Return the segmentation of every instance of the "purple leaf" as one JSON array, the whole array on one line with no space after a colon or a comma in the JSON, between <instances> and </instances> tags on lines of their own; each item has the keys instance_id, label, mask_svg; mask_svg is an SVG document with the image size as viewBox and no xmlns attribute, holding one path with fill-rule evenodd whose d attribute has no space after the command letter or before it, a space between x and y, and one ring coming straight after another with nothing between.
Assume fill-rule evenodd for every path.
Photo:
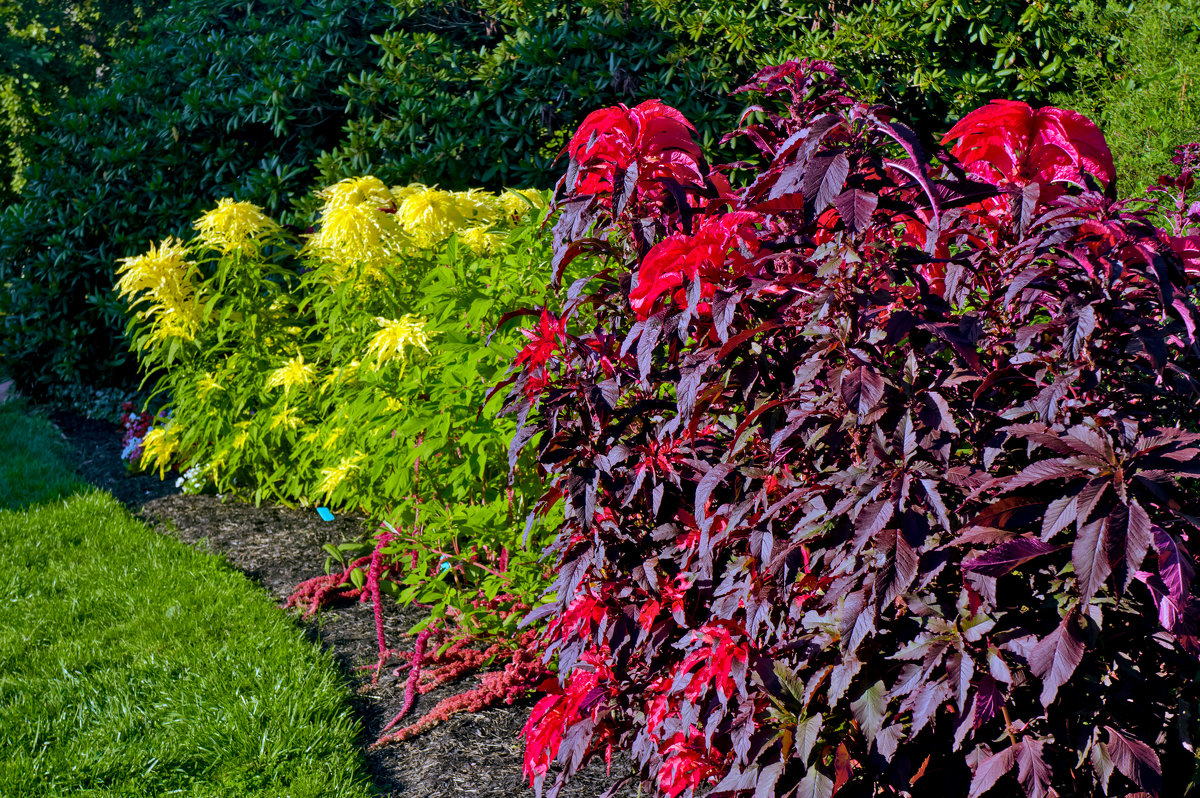
<instances>
[{"instance_id":1,"label":"purple leaf","mask_svg":"<svg viewBox=\"0 0 1200 798\"><path fill-rule=\"evenodd\" d=\"M871 412L883 397L884 381L874 370L867 366L861 366L853 369L849 369L843 373L840 389L841 398L853 413L861 416Z\"/></svg>"},{"instance_id":2,"label":"purple leaf","mask_svg":"<svg viewBox=\"0 0 1200 798\"><path fill-rule=\"evenodd\" d=\"M797 798L832 798L834 787L834 782L815 768L808 770L805 776L797 786L794 793Z\"/></svg>"},{"instance_id":3,"label":"purple leaf","mask_svg":"<svg viewBox=\"0 0 1200 798\"><path fill-rule=\"evenodd\" d=\"M896 723L881 730L875 737L875 746L877 751L885 760L890 762L895 755L900 743L904 737L904 730L902 724Z\"/></svg>"},{"instance_id":4,"label":"purple leaf","mask_svg":"<svg viewBox=\"0 0 1200 798\"><path fill-rule=\"evenodd\" d=\"M1190 583L1194 575L1194 569L1189 555L1178 543L1175 538L1159 526L1153 525L1152 530L1155 547L1158 551L1159 573L1172 599L1176 604L1181 605L1185 602L1190 589Z\"/></svg>"},{"instance_id":5,"label":"purple leaf","mask_svg":"<svg viewBox=\"0 0 1200 798\"><path fill-rule=\"evenodd\" d=\"M1162 788L1162 768L1157 754L1147 745L1139 740L1127 737L1113 727L1108 725L1104 726L1108 734L1107 750L1116 768L1139 787L1154 795L1159 795Z\"/></svg>"},{"instance_id":6,"label":"purple leaf","mask_svg":"<svg viewBox=\"0 0 1200 798\"><path fill-rule=\"evenodd\" d=\"M888 498L866 505L858 514L855 519L855 537L854 546L856 551L864 546L876 535L884 529L893 515L895 507L893 499L889 496Z\"/></svg>"},{"instance_id":7,"label":"purple leaf","mask_svg":"<svg viewBox=\"0 0 1200 798\"><path fill-rule=\"evenodd\" d=\"M1018 778L1025 790L1027 798L1043 798L1047 795L1051 777L1051 770L1044 760L1042 752L1043 744L1041 740L1026 738L1014 746L1016 759L1018 767Z\"/></svg>"},{"instance_id":8,"label":"purple leaf","mask_svg":"<svg viewBox=\"0 0 1200 798\"><path fill-rule=\"evenodd\" d=\"M775 786L782 773L783 767L783 762L779 761L763 767L759 772L756 782L754 798L772 798L775 794Z\"/></svg>"},{"instance_id":9,"label":"purple leaf","mask_svg":"<svg viewBox=\"0 0 1200 798\"><path fill-rule=\"evenodd\" d=\"M801 763L807 766L810 755L819 737L823 723L823 716L819 713L797 721L795 736L795 752L800 757Z\"/></svg>"},{"instance_id":10,"label":"purple leaf","mask_svg":"<svg viewBox=\"0 0 1200 798\"><path fill-rule=\"evenodd\" d=\"M975 672L974 663L970 656L964 653L955 653L947 658L946 668L950 678L950 684L955 693L955 697L960 713L966 707L970 690L970 684Z\"/></svg>"},{"instance_id":11,"label":"purple leaf","mask_svg":"<svg viewBox=\"0 0 1200 798\"><path fill-rule=\"evenodd\" d=\"M887 706L887 691L883 681L877 681L851 702L852 713L868 743L873 742L882 724Z\"/></svg>"},{"instance_id":12,"label":"purple leaf","mask_svg":"<svg viewBox=\"0 0 1200 798\"><path fill-rule=\"evenodd\" d=\"M1054 701L1058 688L1068 680L1080 662L1084 652L1084 646L1075 628L1076 613L1073 609L1053 631L1039 642L1030 653L1028 663L1033 674L1043 680L1043 688L1040 698L1042 704L1047 707Z\"/></svg>"},{"instance_id":13,"label":"purple leaf","mask_svg":"<svg viewBox=\"0 0 1200 798\"><path fill-rule=\"evenodd\" d=\"M970 785L968 798L978 798L991 789L1000 778L1010 771L1015 763L1014 748L1011 746L989 756L980 763L976 769Z\"/></svg>"},{"instance_id":14,"label":"purple leaf","mask_svg":"<svg viewBox=\"0 0 1200 798\"><path fill-rule=\"evenodd\" d=\"M1073 477L1079 475L1080 469L1075 458L1053 458L1032 463L1018 474L1003 480L1004 489L1009 492L1022 487L1038 484L1049 480Z\"/></svg>"},{"instance_id":15,"label":"purple leaf","mask_svg":"<svg viewBox=\"0 0 1200 798\"><path fill-rule=\"evenodd\" d=\"M851 233L856 234L870 225L872 215L878 204L878 196L874 194L857 189L850 189L845 191L833 200L833 204L844 223Z\"/></svg>"},{"instance_id":16,"label":"purple leaf","mask_svg":"<svg viewBox=\"0 0 1200 798\"><path fill-rule=\"evenodd\" d=\"M881 548L884 552L884 562L877 574L875 586L876 608L880 610L890 604L899 595L908 590L916 576L919 561L915 551L902 534L890 530L883 536Z\"/></svg>"},{"instance_id":17,"label":"purple leaf","mask_svg":"<svg viewBox=\"0 0 1200 798\"><path fill-rule=\"evenodd\" d=\"M1084 603L1088 602L1104 584L1111 572L1107 549L1108 518L1103 517L1085 525L1081 528L1072 548L1072 560L1075 570L1077 585Z\"/></svg>"},{"instance_id":18,"label":"purple leaf","mask_svg":"<svg viewBox=\"0 0 1200 798\"><path fill-rule=\"evenodd\" d=\"M1153 538L1150 520L1145 510L1133 499L1128 506L1118 505L1109 516L1108 549L1109 560L1117 579L1117 586L1120 591L1125 591L1133 577L1133 573L1139 569L1148 551Z\"/></svg>"},{"instance_id":19,"label":"purple leaf","mask_svg":"<svg viewBox=\"0 0 1200 798\"><path fill-rule=\"evenodd\" d=\"M699 481L696 488L694 507L694 514L698 524L705 528L711 523L707 505L713 491L722 480L735 468L731 465L722 463L712 466Z\"/></svg>"},{"instance_id":20,"label":"purple leaf","mask_svg":"<svg viewBox=\"0 0 1200 798\"><path fill-rule=\"evenodd\" d=\"M1089 756L1092 767L1097 776L1104 794L1108 795L1109 783L1114 766L1113 762L1104 743L1096 742L1090 749Z\"/></svg>"},{"instance_id":21,"label":"purple leaf","mask_svg":"<svg viewBox=\"0 0 1200 798\"><path fill-rule=\"evenodd\" d=\"M650 370L654 351L658 343L666 313L665 311L660 311L646 320L638 343L637 358L639 373L639 378L644 383Z\"/></svg>"},{"instance_id":22,"label":"purple leaf","mask_svg":"<svg viewBox=\"0 0 1200 798\"><path fill-rule=\"evenodd\" d=\"M1061 549L1063 546L1054 545L1034 538L1023 537L1005 542L982 554L963 562L963 570L991 576L1001 576L1006 574L1032 559Z\"/></svg>"},{"instance_id":23,"label":"purple leaf","mask_svg":"<svg viewBox=\"0 0 1200 798\"><path fill-rule=\"evenodd\" d=\"M849 159L843 151L832 155L826 154L815 156L810 160L805 174L802 189L806 206L810 207L809 213L810 217L821 213L842 190L849 172Z\"/></svg>"},{"instance_id":24,"label":"purple leaf","mask_svg":"<svg viewBox=\"0 0 1200 798\"><path fill-rule=\"evenodd\" d=\"M931 719L941 705L952 697L953 691L945 681L940 680L925 685L906 700L905 704L911 704L912 712L912 726L910 730L910 737L914 737Z\"/></svg>"},{"instance_id":25,"label":"purple leaf","mask_svg":"<svg viewBox=\"0 0 1200 798\"><path fill-rule=\"evenodd\" d=\"M1041 540L1046 541L1076 521L1077 515L1077 505L1078 497L1074 495L1060 497L1050 502L1047 506L1043 519L1041 534Z\"/></svg>"},{"instance_id":26,"label":"purple leaf","mask_svg":"<svg viewBox=\"0 0 1200 798\"><path fill-rule=\"evenodd\" d=\"M976 730L984 723L994 717L1003 703L1003 694L997 681L990 675L984 675L979 681L976 687L975 708L975 726Z\"/></svg>"}]
</instances>

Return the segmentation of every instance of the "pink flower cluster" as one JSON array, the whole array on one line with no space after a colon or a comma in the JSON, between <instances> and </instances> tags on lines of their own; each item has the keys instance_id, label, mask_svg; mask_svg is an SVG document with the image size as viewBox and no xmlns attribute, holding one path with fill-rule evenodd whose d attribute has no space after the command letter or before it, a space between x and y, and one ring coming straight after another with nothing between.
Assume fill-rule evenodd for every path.
<instances>
[{"instance_id":1,"label":"pink flower cluster","mask_svg":"<svg viewBox=\"0 0 1200 798\"><path fill-rule=\"evenodd\" d=\"M129 402L124 402L121 407L122 411L120 422L123 428L121 459L129 469L136 469L142 457L142 443L149 429L153 426L154 416L148 412L136 412L133 404Z\"/></svg>"}]
</instances>

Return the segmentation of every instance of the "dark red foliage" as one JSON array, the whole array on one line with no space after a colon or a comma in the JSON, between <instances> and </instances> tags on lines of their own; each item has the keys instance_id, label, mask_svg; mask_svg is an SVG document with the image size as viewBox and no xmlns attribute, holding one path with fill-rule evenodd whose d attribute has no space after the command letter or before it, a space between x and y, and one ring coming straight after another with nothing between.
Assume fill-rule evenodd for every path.
<instances>
[{"instance_id":1,"label":"dark red foliage","mask_svg":"<svg viewBox=\"0 0 1200 798\"><path fill-rule=\"evenodd\" d=\"M883 109L854 100L827 64L793 63L763 71L749 88L763 96L766 122L738 130L762 148L765 166L740 190L700 158L678 114L658 104L595 113L572 143L570 170L559 187L554 241L558 268L583 253L603 253L607 268L567 289L550 357L526 357L510 378L510 409L524 422L513 447L534 446L552 482L541 509L563 502L565 521L550 553L556 560L555 601L534 614L548 623L542 641L560 674L526 725L528 775L540 787L553 758L564 765L551 793L589 757L618 745L630 749L648 788L659 795L773 796L1181 794L1193 773L1200 607L1192 588L1200 523L1193 478L1200 475L1200 395L1195 270L1185 262L1191 172L1148 198L1180 224L1163 231L1146 204L1113 201L1111 156L1093 125L1070 112L997 103L969 116L952 131L956 152L923 153L917 136Z\"/></svg>"}]
</instances>

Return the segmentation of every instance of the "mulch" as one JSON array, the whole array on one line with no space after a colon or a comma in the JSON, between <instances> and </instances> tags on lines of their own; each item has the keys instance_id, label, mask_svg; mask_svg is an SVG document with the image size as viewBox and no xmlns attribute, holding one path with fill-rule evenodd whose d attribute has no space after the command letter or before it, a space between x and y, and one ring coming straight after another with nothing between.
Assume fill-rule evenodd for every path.
<instances>
[{"instance_id":1,"label":"mulch","mask_svg":"<svg viewBox=\"0 0 1200 798\"><path fill-rule=\"evenodd\" d=\"M362 741L369 772L381 796L392 798L508 798L534 794L522 777L523 741L519 735L534 699L459 715L410 740L371 751L369 746L401 708L404 686L386 667L377 685L371 685L371 672L362 666L373 665L378 652L372 606L355 602L322 611L311 619L295 618L309 636L331 652L354 692L353 705L363 724ZM162 481L154 475L129 476L120 458L121 430L116 425L59 411L48 414L72 447L78 471L85 480L113 494L135 514L160 532L220 556L265 589L280 606L300 581L324 574L324 544L366 539L371 527L366 519L342 515L327 523L312 511L206 495L183 495L175 486L175 474ZM597 798L632 768L628 756L614 755L611 776L598 756L559 794L566 798ZM419 608L403 608L385 598L384 621L390 647L410 651L414 641L402 634L422 617ZM411 723L445 697L479 685L477 675L419 697L413 712L395 728ZM616 798L630 798L638 793L632 784L619 791Z\"/></svg>"}]
</instances>

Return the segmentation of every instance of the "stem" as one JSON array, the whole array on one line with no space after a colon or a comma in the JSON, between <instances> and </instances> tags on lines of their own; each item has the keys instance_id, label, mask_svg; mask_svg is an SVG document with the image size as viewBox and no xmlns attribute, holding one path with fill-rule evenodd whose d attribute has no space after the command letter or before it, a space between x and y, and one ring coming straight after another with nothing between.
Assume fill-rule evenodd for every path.
<instances>
[{"instance_id":1,"label":"stem","mask_svg":"<svg viewBox=\"0 0 1200 798\"><path fill-rule=\"evenodd\" d=\"M1005 723L1005 730L1013 746L1017 746L1017 741L1012 730L1012 721L1007 706L1002 706L1001 708Z\"/></svg>"}]
</instances>

